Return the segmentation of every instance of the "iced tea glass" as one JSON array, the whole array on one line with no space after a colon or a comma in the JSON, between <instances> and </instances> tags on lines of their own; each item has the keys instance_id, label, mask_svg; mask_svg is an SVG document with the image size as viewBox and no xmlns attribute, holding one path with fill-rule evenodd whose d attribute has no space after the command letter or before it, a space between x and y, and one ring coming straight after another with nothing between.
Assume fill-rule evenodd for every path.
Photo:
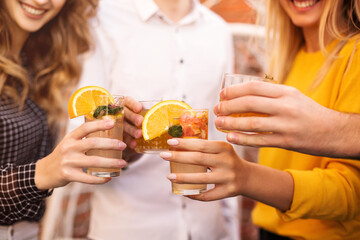
<instances>
[{"instance_id":1,"label":"iced tea glass","mask_svg":"<svg viewBox=\"0 0 360 240\"><path fill-rule=\"evenodd\" d=\"M85 122L108 119L112 120L115 123L113 128L108 130L95 132L88 135L88 138L92 137L107 138L118 139L122 141L123 139L124 113L124 103L125 99L124 96L113 95L114 102L112 102L111 96L107 95L100 95L102 105L97 107L95 111L92 115L85 115ZM88 168L87 171L88 174L100 177L115 177L120 175L120 168ZM91 156L98 156L108 158L122 159L122 151L117 150L95 149L86 151L86 155Z\"/></svg>"},{"instance_id":2,"label":"iced tea glass","mask_svg":"<svg viewBox=\"0 0 360 240\"><path fill-rule=\"evenodd\" d=\"M170 119L169 137L170 136L187 139L195 138L198 139L208 139L208 109L188 109L182 111L180 116L175 118ZM184 184L172 183L172 193L180 195L196 195L205 192L207 188L207 184ZM170 162L170 167L171 173L202 173L207 172L207 167L198 165Z\"/></svg>"},{"instance_id":3,"label":"iced tea glass","mask_svg":"<svg viewBox=\"0 0 360 240\"><path fill-rule=\"evenodd\" d=\"M145 138L136 139L137 146L136 144L135 151L139 153L150 153L155 154L153 153L158 153L167 149L168 149L168 146L167 141L169 137L166 131L165 133L160 136L150 140L147 141L143 139ZM139 101L142 105L142 110L139 115L145 116L145 115L149 110L152 107L158 103L162 101L159 100L152 100L148 101Z\"/></svg>"},{"instance_id":4,"label":"iced tea glass","mask_svg":"<svg viewBox=\"0 0 360 240\"><path fill-rule=\"evenodd\" d=\"M249 75L235 74L228 74L228 73L223 75L221 89L223 89L229 86L236 85L248 82L257 81L261 81L265 82L276 83L276 81L271 78L262 77ZM253 112L250 112L246 113L237 113L229 115L229 116L234 117L255 117L253 116L261 117L265 117L269 116L266 114ZM221 129L217 129L223 132L230 132L227 130ZM254 133L247 132L246 133L252 134ZM222 101L221 98L220 101Z\"/></svg>"}]
</instances>

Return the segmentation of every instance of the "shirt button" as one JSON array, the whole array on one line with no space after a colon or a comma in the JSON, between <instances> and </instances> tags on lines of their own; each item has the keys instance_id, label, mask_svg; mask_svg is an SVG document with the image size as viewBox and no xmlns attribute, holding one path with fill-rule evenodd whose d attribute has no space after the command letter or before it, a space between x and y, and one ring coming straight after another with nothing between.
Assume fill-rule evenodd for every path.
<instances>
[{"instance_id":1,"label":"shirt button","mask_svg":"<svg viewBox=\"0 0 360 240\"><path fill-rule=\"evenodd\" d=\"M186 203L182 203L182 208L185 209L186 207Z\"/></svg>"},{"instance_id":2,"label":"shirt button","mask_svg":"<svg viewBox=\"0 0 360 240\"><path fill-rule=\"evenodd\" d=\"M180 64L183 64L184 62L184 60L182 59L180 59Z\"/></svg>"}]
</instances>

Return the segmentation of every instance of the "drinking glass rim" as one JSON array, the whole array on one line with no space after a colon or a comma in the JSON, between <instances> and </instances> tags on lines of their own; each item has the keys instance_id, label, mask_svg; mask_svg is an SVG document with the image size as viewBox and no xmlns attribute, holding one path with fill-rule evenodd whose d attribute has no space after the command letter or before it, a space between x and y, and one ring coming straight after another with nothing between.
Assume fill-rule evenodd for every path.
<instances>
[{"instance_id":1,"label":"drinking glass rim","mask_svg":"<svg viewBox=\"0 0 360 240\"><path fill-rule=\"evenodd\" d=\"M255 75L240 74L236 73L224 73L223 75L223 79L226 76L241 77L248 77L256 79L268 80L264 77L263 77Z\"/></svg>"}]
</instances>

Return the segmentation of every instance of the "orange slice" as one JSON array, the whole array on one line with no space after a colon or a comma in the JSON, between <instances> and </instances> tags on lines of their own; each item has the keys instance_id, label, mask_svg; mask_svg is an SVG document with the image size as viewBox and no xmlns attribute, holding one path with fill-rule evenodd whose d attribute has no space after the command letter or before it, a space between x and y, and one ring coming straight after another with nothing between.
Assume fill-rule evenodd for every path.
<instances>
[{"instance_id":1,"label":"orange slice","mask_svg":"<svg viewBox=\"0 0 360 240\"><path fill-rule=\"evenodd\" d=\"M101 95L109 95L111 103L115 102L114 101L114 100L110 93L105 89L101 87L95 86L87 86L79 89L73 93L69 100L68 105L68 112L71 119L80 116L91 113L91 112L95 110L97 106L105 105L109 103L110 102L104 102L100 96Z\"/></svg>"},{"instance_id":2,"label":"orange slice","mask_svg":"<svg viewBox=\"0 0 360 240\"><path fill-rule=\"evenodd\" d=\"M179 117L181 110L186 109L192 109L189 105L181 101L175 100L167 100L159 103L155 105L145 114L142 126L143 139L147 141L153 139L162 135L168 130L169 126L169 120L175 117Z\"/></svg>"}]
</instances>

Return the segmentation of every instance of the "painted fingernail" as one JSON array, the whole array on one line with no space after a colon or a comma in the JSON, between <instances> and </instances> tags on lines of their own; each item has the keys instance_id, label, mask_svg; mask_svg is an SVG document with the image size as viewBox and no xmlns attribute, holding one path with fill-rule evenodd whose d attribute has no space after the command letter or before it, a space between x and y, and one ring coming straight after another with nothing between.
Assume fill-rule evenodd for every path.
<instances>
[{"instance_id":1,"label":"painted fingernail","mask_svg":"<svg viewBox=\"0 0 360 240\"><path fill-rule=\"evenodd\" d=\"M110 120L105 120L105 126L108 127L113 127L114 125L114 121Z\"/></svg>"},{"instance_id":2,"label":"painted fingernail","mask_svg":"<svg viewBox=\"0 0 360 240\"><path fill-rule=\"evenodd\" d=\"M167 178L170 180L175 180L176 178L176 174L169 174L168 176L167 174Z\"/></svg>"},{"instance_id":3,"label":"painted fingernail","mask_svg":"<svg viewBox=\"0 0 360 240\"><path fill-rule=\"evenodd\" d=\"M125 143L121 141L120 140L119 145L120 149L125 149L127 145Z\"/></svg>"},{"instance_id":4,"label":"painted fingernail","mask_svg":"<svg viewBox=\"0 0 360 240\"><path fill-rule=\"evenodd\" d=\"M167 144L173 146L175 146L179 144L179 141L175 139L169 139L168 141L167 139Z\"/></svg>"},{"instance_id":5,"label":"painted fingernail","mask_svg":"<svg viewBox=\"0 0 360 240\"><path fill-rule=\"evenodd\" d=\"M171 158L172 155L171 152L161 152L160 154L160 158L161 157L166 159Z\"/></svg>"}]
</instances>

